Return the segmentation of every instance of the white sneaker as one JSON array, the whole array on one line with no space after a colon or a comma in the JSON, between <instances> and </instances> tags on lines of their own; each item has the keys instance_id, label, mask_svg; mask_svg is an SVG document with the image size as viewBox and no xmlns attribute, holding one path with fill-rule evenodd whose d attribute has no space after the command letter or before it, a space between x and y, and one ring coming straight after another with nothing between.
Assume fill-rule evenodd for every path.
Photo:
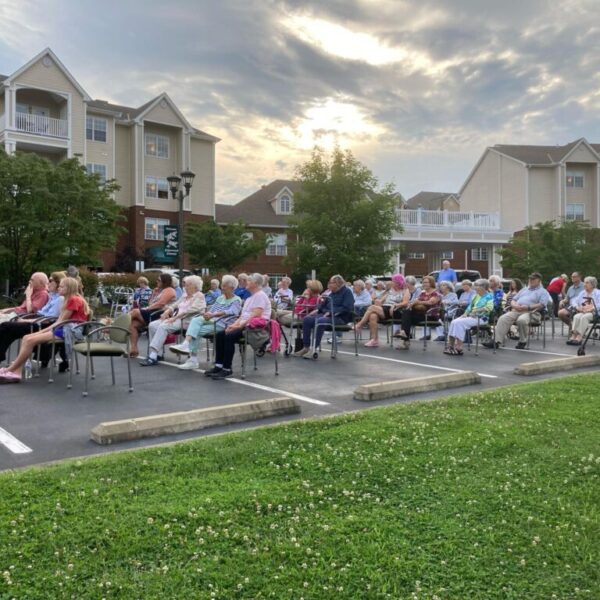
<instances>
[{"instance_id":1,"label":"white sneaker","mask_svg":"<svg viewBox=\"0 0 600 600\"><path fill-rule=\"evenodd\" d=\"M199 368L199 363L197 358L194 357L190 357L186 362L181 365L178 366L178 369L185 370L194 370Z\"/></svg>"},{"instance_id":2,"label":"white sneaker","mask_svg":"<svg viewBox=\"0 0 600 600\"><path fill-rule=\"evenodd\" d=\"M170 347L170 351L180 354L190 354L190 350L189 343L186 341L182 342L184 343L172 345Z\"/></svg>"}]
</instances>

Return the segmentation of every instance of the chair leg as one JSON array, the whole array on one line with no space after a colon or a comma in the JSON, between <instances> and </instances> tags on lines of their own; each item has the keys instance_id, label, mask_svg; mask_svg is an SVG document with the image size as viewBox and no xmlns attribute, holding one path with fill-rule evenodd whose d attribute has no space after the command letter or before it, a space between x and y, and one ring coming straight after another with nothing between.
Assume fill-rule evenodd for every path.
<instances>
[{"instance_id":1,"label":"chair leg","mask_svg":"<svg viewBox=\"0 0 600 600\"><path fill-rule=\"evenodd\" d=\"M246 357L246 348L247 344L245 338L242 347L241 357L242 369L241 377L244 381L245 377Z\"/></svg>"},{"instance_id":2,"label":"chair leg","mask_svg":"<svg viewBox=\"0 0 600 600\"><path fill-rule=\"evenodd\" d=\"M88 395L88 387L90 372L90 360L91 358L89 354L86 354L86 360L85 379L85 383L84 392L81 394L85 397L89 396Z\"/></svg>"},{"instance_id":3,"label":"chair leg","mask_svg":"<svg viewBox=\"0 0 600 600\"><path fill-rule=\"evenodd\" d=\"M95 371L94 366L93 359L90 355L91 374L91 379L95 379Z\"/></svg>"},{"instance_id":4,"label":"chair leg","mask_svg":"<svg viewBox=\"0 0 600 600\"><path fill-rule=\"evenodd\" d=\"M131 370L131 361L127 360L128 377L129 385L129 392L131 393L133 392L133 388ZM129 355L129 348L127 354Z\"/></svg>"},{"instance_id":5,"label":"chair leg","mask_svg":"<svg viewBox=\"0 0 600 600\"><path fill-rule=\"evenodd\" d=\"M69 369L68 370L67 389L72 389L72 367L73 365L71 364ZM77 352L73 350L71 358L71 362L72 364L73 360L78 364L77 357ZM77 374L79 374L79 370L77 366Z\"/></svg>"},{"instance_id":6,"label":"chair leg","mask_svg":"<svg viewBox=\"0 0 600 600\"><path fill-rule=\"evenodd\" d=\"M111 371L112 385L114 385L116 384L114 366L114 360L112 356L110 358Z\"/></svg>"}]
</instances>

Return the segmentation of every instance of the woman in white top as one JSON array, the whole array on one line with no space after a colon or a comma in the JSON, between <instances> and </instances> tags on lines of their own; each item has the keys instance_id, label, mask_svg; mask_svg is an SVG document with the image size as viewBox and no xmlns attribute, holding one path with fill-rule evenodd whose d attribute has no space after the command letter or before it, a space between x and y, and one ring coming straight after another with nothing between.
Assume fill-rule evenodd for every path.
<instances>
[{"instance_id":1,"label":"woman in white top","mask_svg":"<svg viewBox=\"0 0 600 600\"><path fill-rule=\"evenodd\" d=\"M184 278L184 293L181 298L163 312L159 320L153 321L149 324L150 350L146 359L140 362L140 366L155 366L158 362L158 356L162 353L165 342L169 334L180 331L192 317L203 313L206 308L205 296L202 292L203 282L202 278L194 275Z\"/></svg>"},{"instance_id":2,"label":"woman in white top","mask_svg":"<svg viewBox=\"0 0 600 600\"><path fill-rule=\"evenodd\" d=\"M360 321L356 323L355 328L361 328L367 323L369 324L370 336L370 340L364 345L367 347L377 347L379 344L378 337L379 321L381 321L393 318L400 320L400 312L408 303L410 299L410 295L408 289L405 285L405 280L403 274L396 274L392 277L391 286L387 292L379 299L374 301L372 305L368 307L364 315Z\"/></svg>"},{"instance_id":3,"label":"woman in white top","mask_svg":"<svg viewBox=\"0 0 600 600\"><path fill-rule=\"evenodd\" d=\"M569 345L580 345L584 336L585 336L595 317L599 317L600 303L600 290L597 289L597 278L590 276L584 278L584 289L574 302L575 306L575 312L573 317L572 334L571 338L566 343Z\"/></svg>"}]
</instances>

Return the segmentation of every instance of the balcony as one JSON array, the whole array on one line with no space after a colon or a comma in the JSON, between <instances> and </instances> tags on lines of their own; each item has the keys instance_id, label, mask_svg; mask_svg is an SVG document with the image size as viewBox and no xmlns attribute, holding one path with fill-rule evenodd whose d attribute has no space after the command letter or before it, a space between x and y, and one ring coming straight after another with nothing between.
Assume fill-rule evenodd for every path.
<instances>
[{"instance_id":1,"label":"balcony","mask_svg":"<svg viewBox=\"0 0 600 600\"><path fill-rule=\"evenodd\" d=\"M61 138L68 138L68 124L67 120L59 119L40 115L30 114L22 112L15 112L15 130L32 134Z\"/></svg>"},{"instance_id":2,"label":"balcony","mask_svg":"<svg viewBox=\"0 0 600 600\"><path fill-rule=\"evenodd\" d=\"M436 231L434 230L467 231L479 232L486 231L500 231L500 217L499 213L463 212L459 211L439 211L414 209L397 210L398 221L405 230Z\"/></svg>"}]
</instances>

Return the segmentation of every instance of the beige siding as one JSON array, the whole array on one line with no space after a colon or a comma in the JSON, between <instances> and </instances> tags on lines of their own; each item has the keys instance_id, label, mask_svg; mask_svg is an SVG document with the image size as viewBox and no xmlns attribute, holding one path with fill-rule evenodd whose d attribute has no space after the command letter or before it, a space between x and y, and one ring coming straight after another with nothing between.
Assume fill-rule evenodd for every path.
<instances>
[{"instance_id":1,"label":"beige siding","mask_svg":"<svg viewBox=\"0 0 600 600\"><path fill-rule=\"evenodd\" d=\"M17 104L24 104L46 109L48 109L48 116L57 119L61 118L66 119L66 99L55 100L50 92L34 89L18 89L16 95L16 100Z\"/></svg>"},{"instance_id":2,"label":"beige siding","mask_svg":"<svg viewBox=\"0 0 600 600\"><path fill-rule=\"evenodd\" d=\"M566 157L569 164L570 163L597 163L597 159L588 148L585 144L582 143Z\"/></svg>"},{"instance_id":3,"label":"beige siding","mask_svg":"<svg viewBox=\"0 0 600 600\"><path fill-rule=\"evenodd\" d=\"M85 125L84 121L85 109L83 99L78 90L73 85L58 66L52 61L48 67L45 67L40 59L32 65L14 81L18 84L32 86L71 94L71 135L72 153L75 155L80 154L83 158L85 147Z\"/></svg>"},{"instance_id":4,"label":"beige siding","mask_svg":"<svg viewBox=\"0 0 600 600\"><path fill-rule=\"evenodd\" d=\"M191 195L191 206L193 214L213 216L215 199L214 197L215 181L215 146L212 142L195 139L191 139L191 169L196 175Z\"/></svg>"},{"instance_id":5,"label":"beige siding","mask_svg":"<svg viewBox=\"0 0 600 600\"><path fill-rule=\"evenodd\" d=\"M132 177L132 165L133 157L132 150L133 144L132 139L134 128L120 125L116 125L115 134L116 170L115 177L121 188L116 194L116 199L117 203L123 206L131 206L135 204L135 200L133 196Z\"/></svg>"},{"instance_id":6,"label":"beige siding","mask_svg":"<svg viewBox=\"0 0 600 600\"><path fill-rule=\"evenodd\" d=\"M499 192L500 188L499 181L500 159L499 155L493 152L486 151L486 154L469 181L461 194L460 202L461 210L466 211L495 212L500 210L500 203Z\"/></svg>"},{"instance_id":7,"label":"beige siding","mask_svg":"<svg viewBox=\"0 0 600 600\"><path fill-rule=\"evenodd\" d=\"M113 130L114 118L109 116L94 113L88 110L87 116L105 119L107 122L107 137L106 142L102 142L90 140L86 140L86 163L104 164L107 168L107 178L110 179L116 176L113 171L114 149L115 142Z\"/></svg>"},{"instance_id":8,"label":"beige siding","mask_svg":"<svg viewBox=\"0 0 600 600\"><path fill-rule=\"evenodd\" d=\"M161 107L160 103L144 116L144 121L150 122L169 125L180 128L185 126L185 125L173 110L168 103L167 103L165 108Z\"/></svg>"},{"instance_id":9,"label":"beige siding","mask_svg":"<svg viewBox=\"0 0 600 600\"><path fill-rule=\"evenodd\" d=\"M460 210L460 205L456 199L452 198L443 202L443 209L445 210L452 211L456 211Z\"/></svg>"},{"instance_id":10,"label":"beige siding","mask_svg":"<svg viewBox=\"0 0 600 600\"><path fill-rule=\"evenodd\" d=\"M1 94L0 92L0 115L3 115L5 111L5 97L3 91L3 89Z\"/></svg>"},{"instance_id":11,"label":"beige siding","mask_svg":"<svg viewBox=\"0 0 600 600\"><path fill-rule=\"evenodd\" d=\"M542 222L555 220L557 218L558 202L557 168L537 168L533 167L529 169L529 182L530 196L529 200L530 212L530 224L535 225Z\"/></svg>"},{"instance_id":12,"label":"beige siding","mask_svg":"<svg viewBox=\"0 0 600 600\"><path fill-rule=\"evenodd\" d=\"M584 188L566 188L566 204L576 203L580 203L584 204L585 210L585 218L593 223L596 221L596 164L574 163L568 162L566 168L567 172L574 171L583 173L584 177Z\"/></svg>"}]
</instances>

